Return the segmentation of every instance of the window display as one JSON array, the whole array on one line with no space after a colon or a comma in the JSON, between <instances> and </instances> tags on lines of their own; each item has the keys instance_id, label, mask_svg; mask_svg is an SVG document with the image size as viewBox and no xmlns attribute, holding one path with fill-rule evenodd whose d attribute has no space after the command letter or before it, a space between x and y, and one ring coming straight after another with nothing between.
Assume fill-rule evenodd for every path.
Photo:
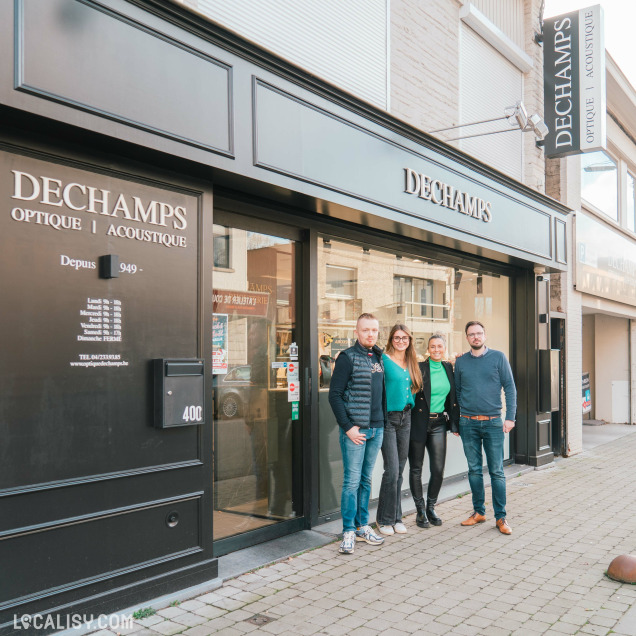
<instances>
[{"instance_id":1,"label":"window display","mask_svg":"<svg viewBox=\"0 0 636 636\"><path fill-rule=\"evenodd\" d=\"M428 338L434 333L442 333L446 337L450 362L468 350L463 328L468 320L479 320L487 326L488 345L509 355L509 278L484 271L472 271L427 261L425 255L396 254L357 244L325 238L319 242L318 261L318 337L319 349L320 505L321 515L338 509L342 475L342 468L337 426L327 400L331 372L338 353L355 343L354 329L358 315L363 312L373 313L380 322L379 346L384 347L391 327L398 322L407 325L413 334L419 359L424 361ZM449 440L446 476L458 474L467 470L460 442L454 438ZM376 497L380 481L374 479L371 497ZM376 472L382 468L380 460L376 465Z\"/></svg>"}]
</instances>

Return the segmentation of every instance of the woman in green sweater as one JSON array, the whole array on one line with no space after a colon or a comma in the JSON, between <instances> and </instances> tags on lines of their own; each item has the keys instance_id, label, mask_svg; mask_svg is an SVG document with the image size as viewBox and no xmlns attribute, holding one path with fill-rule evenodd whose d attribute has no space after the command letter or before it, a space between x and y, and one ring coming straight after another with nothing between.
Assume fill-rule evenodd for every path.
<instances>
[{"instance_id":1,"label":"woman in green sweater","mask_svg":"<svg viewBox=\"0 0 636 636\"><path fill-rule=\"evenodd\" d=\"M457 434L459 430L459 410L456 399L453 369L450 362L443 361L446 351L445 337L441 334L435 334L429 338L428 347L429 358L419 365L421 370L423 387L416 395L412 418L408 458L410 467L409 476L409 485L417 510L416 523L419 527L428 528L432 524L438 526L443 523L434 509L442 485L446 453L447 431ZM422 468L426 449L429 455L430 474L426 503L424 500L422 482Z\"/></svg>"},{"instance_id":2,"label":"woman in green sweater","mask_svg":"<svg viewBox=\"0 0 636 636\"><path fill-rule=\"evenodd\" d=\"M381 450L384 462L384 470L380 490L377 513L377 523L379 532L385 535L408 532L402 521L401 496L403 473L409 450L411 419L411 410L415 403L414 396L422 387L421 373L418 364L412 336L408 328L402 324L396 324L391 330L383 358L388 416L388 422L385 426Z\"/></svg>"}]
</instances>

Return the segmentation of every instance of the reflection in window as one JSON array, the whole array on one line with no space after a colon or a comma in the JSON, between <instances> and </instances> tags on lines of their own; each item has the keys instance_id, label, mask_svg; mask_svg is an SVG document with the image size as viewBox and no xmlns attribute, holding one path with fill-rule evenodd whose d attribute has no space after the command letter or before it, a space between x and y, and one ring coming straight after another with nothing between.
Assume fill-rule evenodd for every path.
<instances>
[{"instance_id":1,"label":"reflection in window","mask_svg":"<svg viewBox=\"0 0 636 636\"><path fill-rule=\"evenodd\" d=\"M446 294L447 283L446 279L442 280L425 279L401 276L394 276L394 300L397 316L406 319L413 317L426 317L435 320L448 320L448 307L446 303L447 292Z\"/></svg>"},{"instance_id":2,"label":"reflection in window","mask_svg":"<svg viewBox=\"0 0 636 636\"><path fill-rule=\"evenodd\" d=\"M213 262L215 268L221 268L230 269L231 265L230 260L230 234L229 229L230 228L215 224L213 227Z\"/></svg>"},{"instance_id":3,"label":"reflection in window","mask_svg":"<svg viewBox=\"0 0 636 636\"><path fill-rule=\"evenodd\" d=\"M631 173L627 173L627 201L626 206L627 228L632 231L636 231L636 187L635 189L636 182L635 178Z\"/></svg>"},{"instance_id":4,"label":"reflection in window","mask_svg":"<svg viewBox=\"0 0 636 636\"><path fill-rule=\"evenodd\" d=\"M331 265L327 264L326 269L326 296L336 298L351 299L355 299L355 286L357 275L356 270L353 268Z\"/></svg>"},{"instance_id":5,"label":"reflection in window","mask_svg":"<svg viewBox=\"0 0 636 636\"><path fill-rule=\"evenodd\" d=\"M581 197L614 220L618 220L618 195L617 164L609 155L601 151L581 155Z\"/></svg>"}]
</instances>

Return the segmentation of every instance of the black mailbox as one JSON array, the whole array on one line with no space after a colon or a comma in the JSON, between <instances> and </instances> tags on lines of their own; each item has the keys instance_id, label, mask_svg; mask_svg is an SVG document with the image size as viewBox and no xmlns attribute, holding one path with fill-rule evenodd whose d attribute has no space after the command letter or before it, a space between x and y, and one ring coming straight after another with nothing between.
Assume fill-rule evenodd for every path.
<instances>
[{"instance_id":1,"label":"black mailbox","mask_svg":"<svg viewBox=\"0 0 636 636\"><path fill-rule=\"evenodd\" d=\"M160 428L168 428L204 424L204 361L200 359L155 359L153 363L154 377L154 426Z\"/></svg>"}]
</instances>

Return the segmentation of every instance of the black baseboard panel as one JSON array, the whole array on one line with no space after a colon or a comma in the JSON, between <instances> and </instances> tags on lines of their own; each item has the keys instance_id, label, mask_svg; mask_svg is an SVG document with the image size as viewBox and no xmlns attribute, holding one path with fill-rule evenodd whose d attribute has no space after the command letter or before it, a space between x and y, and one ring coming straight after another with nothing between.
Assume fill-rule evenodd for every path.
<instances>
[{"instance_id":1,"label":"black baseboard panel","mask_svg":"<svg viewBox=\"0 0 636 636\"><path fill-rule=\"evenodd\" d=\"M107 615L134 606L142 604L158 597L209 581L218 577L218 560L214 558L206 561L151 577L68 603L64 603L48 608L44 611L40 608L30 608L27 604L13 610L9 609L2 612L0 620L0 636L19 634L26 636L45 636L73 626L78 615L96 619L101 615ZM37 617L37 624L33 625L33 620L21 620L22 616Z\"/></svg>"}]
</instances>

